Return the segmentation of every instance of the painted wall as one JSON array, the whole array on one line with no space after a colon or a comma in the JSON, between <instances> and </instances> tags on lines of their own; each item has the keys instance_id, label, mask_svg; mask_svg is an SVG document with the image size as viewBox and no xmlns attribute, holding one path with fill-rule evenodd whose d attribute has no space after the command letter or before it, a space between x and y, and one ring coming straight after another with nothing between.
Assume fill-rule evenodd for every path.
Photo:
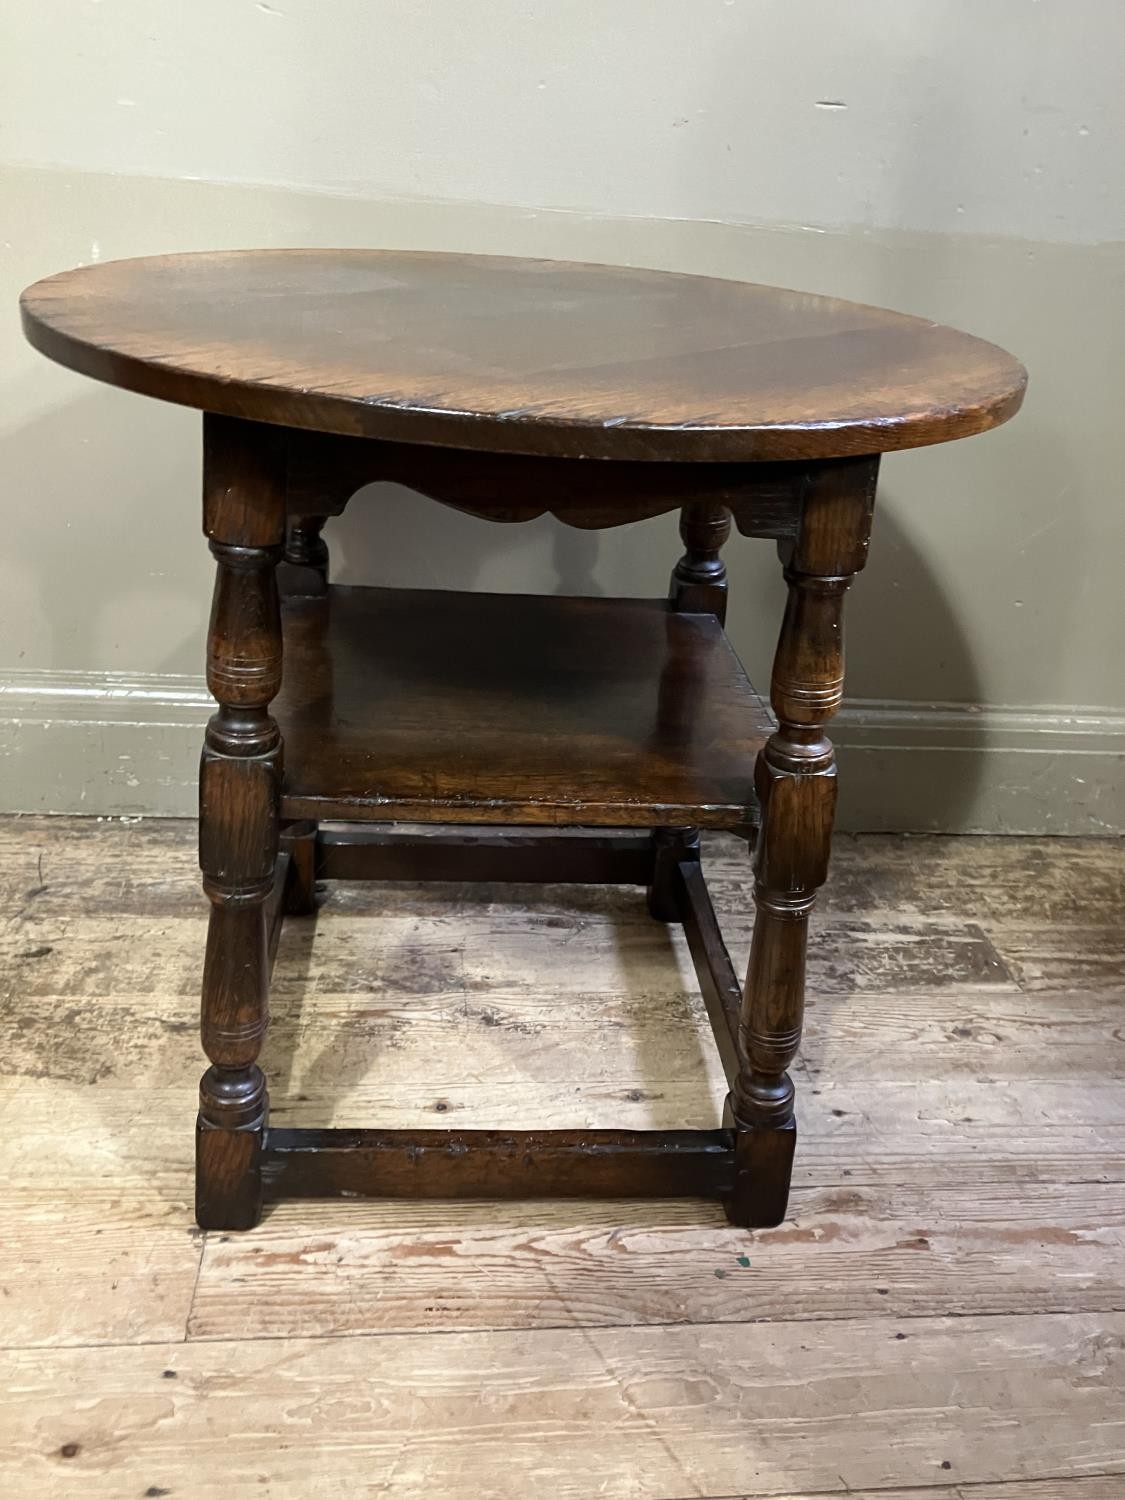
<instances>
[{"instance_id":1,"label":"painted wall","mask_svg":"<svg viewBox=\"0 0 1125 1500\"><path fill-rule=\"evenodd\" d=\"M13 300L26 281L71 264L164 250L258 244L370 244L558 255L765 280L877 302L966 327L1013 349L1033 373L1025 412L1008 428L964 444L888 458L870 567L850 600L849 710L839 728L852 825L1104 829L1125 823L1125 674L1119 573L1125 533L1115 442L1125 384L1125 196L1123 192L1125 7L1112 0L572 0L276 0L40 0L33 8L1 0L0 118L7 228L0 267L4 307L0 475L9 522L0 559L0 747L7 764L2 806L136 812L189 809L199 723L207 711L199 677L210 568L198 530L198 417L93 385L48 364L19 342ZM382 489L333 526L338 578L501 588L660 593L678 545L670 518L593 537L544 521L499 530ZM754 676L766 681L782 591L771 548L732 543L732 634Z\"/></svg>"}]
</instances>

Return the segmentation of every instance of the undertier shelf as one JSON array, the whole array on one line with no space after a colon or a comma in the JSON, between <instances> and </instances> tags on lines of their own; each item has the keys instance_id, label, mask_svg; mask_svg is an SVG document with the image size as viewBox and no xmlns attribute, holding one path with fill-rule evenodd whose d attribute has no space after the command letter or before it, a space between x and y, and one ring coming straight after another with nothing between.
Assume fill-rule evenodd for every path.
<instances>
[{"instance_id":1,"label":"undertier shelf","mask_svg":"<svg viewBox=\"0 0 1125 1500\"><path fill-rule=\"evenodd\" d=\"M326 596L288 599L283 605L284 687L273 708L285 738L282 814L285 818L550 825L740 827L753 817L753 760L773 724L717 621L710 615L676 614L662 601L507 595L332 586Z\"/></svg>"}]
</instances>

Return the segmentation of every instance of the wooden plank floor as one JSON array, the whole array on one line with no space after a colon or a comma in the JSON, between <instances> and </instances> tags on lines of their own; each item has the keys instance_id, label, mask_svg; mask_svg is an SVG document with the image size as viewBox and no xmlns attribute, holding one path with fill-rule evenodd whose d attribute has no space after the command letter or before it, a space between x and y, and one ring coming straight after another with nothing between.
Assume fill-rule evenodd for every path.
<instances>
[{"instance_id":1,"label":"wooden plank floor","mask_svg":"<svg viewBox=\"0 0 1125 1500\"><path fill-rule=\"evenodd\" d=\"M832 881L814 923L808 1036L798 1074L801 1137L790 1221L772 1232L736 1231L707 1203L283 1204L252 1234L199 1234L190 1215L197 997L205 919L188 823L0 820L0 1025L0 1492L7 1497L469 1497L637 1500L850 1495L865 1500L1123 1500L1125 1465L1125 847L1115 842L871 837L838 840ZM707 1126L716 1123L723 1085L681 937L647 920L640 893L579 888L389 887L341 885L317 923L292 920L281 942L267 1055L275 1120L289 1124ZM749 941L748 866L738 844L713 840L706 864L738 967Z\"/></svg>"}]
</instances>

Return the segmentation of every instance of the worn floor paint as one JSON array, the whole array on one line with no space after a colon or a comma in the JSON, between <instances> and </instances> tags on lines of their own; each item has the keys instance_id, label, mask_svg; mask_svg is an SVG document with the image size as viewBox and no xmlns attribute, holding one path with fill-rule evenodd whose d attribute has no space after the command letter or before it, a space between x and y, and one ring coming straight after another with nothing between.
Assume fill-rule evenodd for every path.
<instances>
[{"instance_id":1,"label":"worn floor paint","mask_svg":"<svg viewBox=\"0 0 1125 1500\"><path fill-rule=\"evenodd\" d=\"M205 918L189 823L0 819L0 1237L0 1482L10 1496L320 1497L359 1494L635 1500L848 1495L868 1500L1116 1500L1125 1490L1125 964L1121 940L1125 853L1116 841L843 837L813 928L808 1035L797 1074L800 1135L791 1217L776 1230L747 1234L707 1203L283 1203L251 1234L199 1233L191 1221L191 1133L200 1060L195 1021ZM339 886L317 922L291 921L279 957L266 1059L276 1117L289 1123L703 1125L716 1121L723 1086L680 935L649 921L640 893L582 888ZM718 839L707 850L712 886L738 965L750 939L748 866L738 844Z\"/></svg>"}]
</instances>

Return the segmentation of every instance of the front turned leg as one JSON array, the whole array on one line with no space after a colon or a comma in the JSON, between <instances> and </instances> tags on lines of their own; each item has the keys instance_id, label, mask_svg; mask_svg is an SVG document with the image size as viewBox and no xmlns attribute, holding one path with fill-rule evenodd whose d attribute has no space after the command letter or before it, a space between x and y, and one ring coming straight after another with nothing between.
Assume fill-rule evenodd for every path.
<instances>
[{"instance_id":1,"label":"front turned leg","mask_svg":"<svg viewBox=\"0 0 1125 1500\"><path fill-rule=\"evenodd\" d=\"M793 1083L787 1071L797 1055L802 1030L808 919L827 871L836 800L836 756L824 728L840 704L843 686L842 602L852 578L865 563L878 460L861 458L818 465L809 474L798 537L787 560L788 600L773 669L770 696L779 727L759 754L754 781L763 819L754 857L756 918L739 1028L740 1071L727 1104L727 1125L735 1131L736 1176L727 1211L732 1223L752 1228L780 1224L786 1212L796 1138Z\"/></svg>"},{"instance_id":2,"label":"front turned leg","mask_svg":"<svg viewBox=\"0 0 1125 1500\"><path fill-rule=\"evenodd\" d=\"M268 1108L265 1080L257 1061L268 1019L269 962L266 903L274 884L278 853L281 735L267 708L281 685L281 634L275 568L280 555L284 521L283 467L274 430L209 416L205 430L205 526L218 567L208 640L208 685L219 706L207 727L200 774L200 864L211 907L204 967L201 1022L202 1044L211 1064L201 1079L196 1152L196 1217L202 1228L243 1229L255 1226L261 1213L261 1158Z\"/></svg>"}]
</instances>

